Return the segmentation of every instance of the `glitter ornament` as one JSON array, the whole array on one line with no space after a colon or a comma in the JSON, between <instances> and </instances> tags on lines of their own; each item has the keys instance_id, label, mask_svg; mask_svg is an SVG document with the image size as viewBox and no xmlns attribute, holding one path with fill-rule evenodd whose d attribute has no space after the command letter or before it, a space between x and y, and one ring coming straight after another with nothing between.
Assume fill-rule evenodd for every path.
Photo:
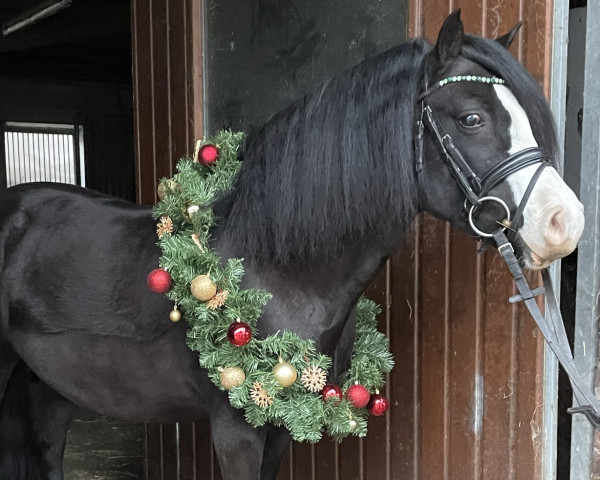
<instances>
[{"instance_id":1,"label":"glitter ornament","mask_svg":"<svg viewBox=\"0 0 600 480\"><path fill-rule=\"evenodd\" d=\"M217 291L217 286L213 282L209 275L197 275L192 281L190 286L190 290L193 296L197 299L201 301L207 301L214 297Z\"/></svg>"},{"instance_id":2,"label":"glitter ornament","mask_svg":"<svg viewBox=\"0 0 600 480\"><path fill-rule=\"evenodd\" d=\"M157 193L158 197L161 201L170 193L179 189L179 185L172 179L163 179L159 184L157 188Z\"/></svg>"},{"instance_id":3,"label":"glitter ornament","mask_svg":"<svg viewBox=\"0 0 600 480\"><path fill-rule=\"evenodd\" d=\"M297 377L297 371L294 366L287 362L285 362L280 358L278 363L273 367L272 372L275 379L282 387L289 387L296 381Z\"/></svg>"},{"instance_id":4,"label":"glitter ornament","mask_svg":"<svg viewBox=\"0 0 600 480\"><path fill-rule=\"evenodd\" d=\"M250 326L244 322L238 320L229 326L228 330L227 335L229 341L232 345L240 347L245 345L249 343L252 337L252 331Z\"/></svg>"},{"instance_id":5,"label":"glitter ornament","mask_svg":"<svg viewBox=\"0 0 600 480\"><path fill-rule=\"evenodd\" d=\"M346 397L355 408L362 408L366 407L369 402L371 394L365 387L357 382L353 385L349 387L346 393Z\"/></svg>"},{"instance_id":6,"label":"glitter ornament","mask_svg":"<svg viewBox=\"0 0 600 480\"><path fill-rule=\"evenodd\" d=\"M340 403L343 397L342 389L338 386L334 384L327 384L323 389L322 396L324 401L329 402L335 402L336 405Z\"/></svg>"},{"instance_id":7,"label":"glitter ornament","mask_svg":"<svg viewBox=\"0 0 600 480\"><path fill-rule=\"evenodd\" d=\"M147 279L147 284L150 290L155 293L162 294L166 293L170 289L172 281L171 276L166 270L158 268L153 270L148 274Z\"/></svg>"},{"instance_id":8,"label":"glitter ornament","mask_svg":"<svg viewBox=\"0 0 600 480\"><path fill-rule=\"evenodd\" d=\"M218 160L219 156L219 152L218 148L214 145L210 144L206 144L199 149L197 155L196 160L202 165L207 167L211 166Z\"/></svg>"},{"instance_id":9,"label":"glitter ornament","mask_svg":"<svg viewBox=\"0 0 600 480\"><path fill-rule=\"evenodd\" d=\"M230 390L239 386L243 384L246 377L244 372L241 368L237 367L226 367L224 368L219 368L220 376L219 376L221 384L226 390Z\"/></svg>"}]
</instances>

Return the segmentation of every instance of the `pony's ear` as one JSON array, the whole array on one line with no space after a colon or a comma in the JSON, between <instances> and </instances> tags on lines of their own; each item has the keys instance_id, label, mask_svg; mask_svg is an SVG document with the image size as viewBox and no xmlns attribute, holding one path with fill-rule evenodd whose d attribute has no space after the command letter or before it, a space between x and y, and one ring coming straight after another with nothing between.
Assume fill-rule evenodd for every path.
<instances>
[{"instance_id":1,"label":"pony's ear","mask_svg":"<svg viewBox=\"0 0 600 480\"><path fill-rule=\"evenodd\" d=\"M516 36L519 30L523 24L523 22L519 21L508 33L502 36L497 38L496 41L506 49L510 49L509 48Z\"/></svg>"},{"instance_id":2,"label":"pony's ear","mask_svg":"<svg viewBox=\"0 0 600 480\"><path fill-rule=\"evenodd\" d=\"M459 55L464 42L464 30L462 22L460 18L460 9L457 9L446 18L440 30L437 42L429 57L428 68L428 72L432 78L436 73L445 70Z\"/></svg>"}]
</instances>

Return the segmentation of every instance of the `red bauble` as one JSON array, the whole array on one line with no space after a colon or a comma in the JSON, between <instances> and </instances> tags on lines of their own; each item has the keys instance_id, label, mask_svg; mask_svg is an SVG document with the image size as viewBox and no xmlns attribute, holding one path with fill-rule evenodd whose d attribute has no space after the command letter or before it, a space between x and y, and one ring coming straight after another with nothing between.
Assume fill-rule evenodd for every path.
<instances>
[{"instance_id":1,"label":"red bauble","mask_svg":"<svg viewBox=\"0 0 600 480\"><path fill-rule=\"evenodd\" d=\"M362 408L366 407L369 402L370 398L370 393L367 388L362 385L357 383L349 387L346 393L346 397L355 408Z\"/></svg>"},{"instance_id":2,"label":"red bauble","mask_svg":"<svg viewBox=\"0 0 600 480\"><path fill-rule=\"evenodd\" d=\"M170 274L166 270L158 268L153 270L148 274L147 279L147 284L149 288L152 292L161 294L165 293L170 289L172 281Z\"/></svg>"},{"instance_id":3,"label":"red bauble","mask_svg":"<svg viewBox=\"0 0 600 480\"><path fill-rule=\"evenodd\" d=\"M229 341L232 345L240 347L246 345L251 340L252 336L252 331L250 326L244 322L238 321L230 325L228 329L227 336Z\"/></svg>"},{"instance_id":4,"label":"red bauble","mask_svg":"<svg viewBox=\"0 0 600 480\"><path fill-rule=\"evenodd\" d=\"M322 396L324 401L332 401L336 403L334 404L338 404L341 402L343 395L342 389L338 386L334 384L328 384L323 388L322 392Z\"/></svg>"},{"instance_id":5,"label":"red bauble","mask_svg":"<svg viewBox=\"0 0 600 480\"><path fill-rule=\"evenodd\" d=\"M378 393L371 395L369 402L367 407L370 413L375 416L380 416L384 414L388 410L389 406L389 402L385 396Z\"/></svg>"},{"instance_id":6,"label":"red bauble","mask_svg":"<svg viewBox=\"0 0 600 480\"><path fill-rule=\"evenodd\" d=\"M208 144L201 147L198 152L198 162L203 165L208 167L214 164L218 159L219 155L219 151L216 145Z\"/></svg>"}]
</instances>

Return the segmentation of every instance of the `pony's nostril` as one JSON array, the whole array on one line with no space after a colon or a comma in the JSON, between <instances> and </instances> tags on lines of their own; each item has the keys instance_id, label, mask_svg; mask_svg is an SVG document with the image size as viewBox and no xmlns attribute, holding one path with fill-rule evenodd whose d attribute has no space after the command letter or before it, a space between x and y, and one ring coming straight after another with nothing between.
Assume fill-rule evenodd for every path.
<instances>
[{"instance_id":1,"label":"pony's nostril","mask_svg":"<svg viewBox=\"0 0 600 480\"><path fill-rule=\"evenodd\" d=\"M568 209L560 209L551 215L547 223L546 231L544 237L549 247L557 247L567 243L576 243L577 239L570 237L575 237L574 232L570 232L575 228L575 225L570 225L571 220Z\"/></svg>"},{"instance_id":2,"label":"pony's nostril","mask_svg":"<svg viewBox=\"0 0 600 480\"><path fill-rule=\"evenodd\" d=\"M565 228L562 218L564 216L562 210L557 212L552 215L549 224L549 233L552 239L559 240L560 244L566 235Z\"/></svg>"}]
</instances>

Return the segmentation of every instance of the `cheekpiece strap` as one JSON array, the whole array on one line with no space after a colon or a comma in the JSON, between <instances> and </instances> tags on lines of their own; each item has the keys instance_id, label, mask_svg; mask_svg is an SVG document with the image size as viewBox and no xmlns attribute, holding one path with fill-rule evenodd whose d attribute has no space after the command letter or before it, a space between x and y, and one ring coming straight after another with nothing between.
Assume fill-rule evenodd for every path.
<instances>
[{"instance_id":1,"label":"cheekpiece strap","mask_svg":"<svg viewBox=\"0 0 600 480\"><path fill-rule=\"evenodd\" d=\"M446 134L442 127L436 120L430 107L427 105L425 108L425 116L424 120L426 125L433 134L446 157L446 161L453 175L459 186L469 201L473 205L479 205L479 198L478 194L481 188L481 181L468 164L458 149L454 144L450 135Z\"/></svg>"}]
</instances>

